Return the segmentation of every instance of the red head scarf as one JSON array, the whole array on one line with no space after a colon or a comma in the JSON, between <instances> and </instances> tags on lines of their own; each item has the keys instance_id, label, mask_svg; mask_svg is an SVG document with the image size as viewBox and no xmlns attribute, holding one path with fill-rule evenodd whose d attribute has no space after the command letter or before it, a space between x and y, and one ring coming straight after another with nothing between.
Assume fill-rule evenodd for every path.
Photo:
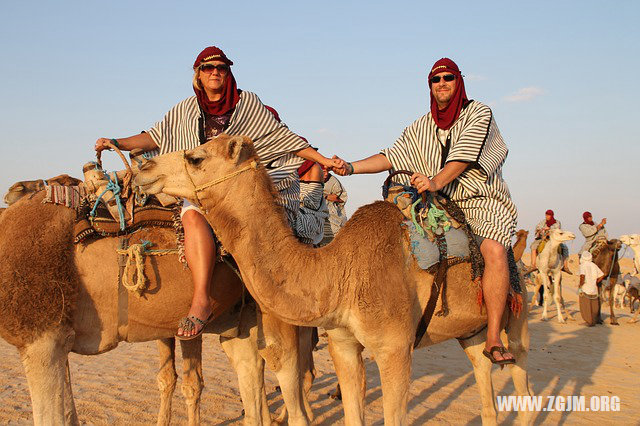
<instances>
[{"instance_id":1,"label":"red head scarf","mask_svg":"<svg viewBox=\"0 0 640 426\"><path fill-rule=\"evenodd\" d=\"M551 211L550 209L545 212L545 215L550 215L551 217L551 219L550 220L546 220L546 225L549 227L551 227L556 221L554 217L554 213L552 209Z\"/></svg>"},{"instance_id":2,"label":"red head scarf","mask_svg":"<svg viewBox=\"0 0 640 426\"><path fill-rule=\"evenodd\" d=\"M450 59L446 58L442 58L434 64L428 76L430 89L432 85L431 80L433 76L442 72L450 72L456 76L456 87L453 95L448 105L444 109L439 110L436 100L430 90L430 107L432 116L438 128L445 130L449 129L458 118L463 107L468 101L463 80L462 75L456 64Z\"/></svg>"},{"instance_id":3,"label":"red head scarf","mask_svg":"<svg viewBox=\"0 0 640 426\"><path fill-rule=\"evenodd\" d=\"M583 223L591 225L594 225L594 223L592 219L592 215L590 212L586 211L583 214Z\"/></svg>"},{"instance_id":4,"label":"red head scarf","mask_svg":"<svg viewBox=\"0 0 640 426\"><path fill-rule=\"evenodd\" d=\"M237 88L236 82L231 70L229 70L221 99L217 101L210 101L207 96L205 91L194 86L194 90L200 107L207 113L211 115L222 115L230 111L235 107L239 100L239 92ZM221 61L230 66L234 63L228 59L222 50L214 46L211 46L206 48L199 54L194 63L193 67L194 71L203 63L214 61Z\"/></svg>"}]
</instances>

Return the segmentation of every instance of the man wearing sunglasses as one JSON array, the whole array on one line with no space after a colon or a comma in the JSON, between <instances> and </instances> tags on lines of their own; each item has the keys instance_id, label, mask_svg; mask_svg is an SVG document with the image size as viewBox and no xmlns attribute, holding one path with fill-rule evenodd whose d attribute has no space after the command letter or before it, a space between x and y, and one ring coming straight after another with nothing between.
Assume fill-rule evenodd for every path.
<instances>
[{"instance_id":1,"label":"man wearing sunglasses","mask_svg":"<svg viewBox=\"0 0 640 426\"><path fill-rule=\"evenodd\" d=\"M419 118L402 133L393 146L365 159L351 163L338 159L342 163L333 170L342 175L350 175L356 173L377 173L382 171L409 170L414 172L409 181L420 193L440 191L456 202L465 214L466 219L475 235L485 262L482 288L488 316L487 339L484 354L494 363L501 365L515 363L515 358L504 347L500 339L500 323L506 305L510 284L507 254L514 234L517 220L517 211L506 184L502 178L502 167L508 152L489 107L479 102L467 99L462 75L456 64L448 58L442 58L433 65L428 76L431 100L429 113ZM512 295L519 300L519 294Z\"/></svg>"},{"instance_id":2,"label":"man wearing sunglasses","mask_svg":"<svg viewBox=\"0 0 640 426\"><path fill-rule=\"evenodd\" d=\"M200 52L194 63L192 84L195 95L180 102L170 110L160 122L147 131L130 137L117 139L99 138L95 144L95 151L105 150L107 141L112 141L122 150L141 149L153 155L195 148L223 132L230 135L246 135L254 141L254 146L278 191L277 203L283 206L290 224L295 226L300 208L300 190L297 171L305 160L312 160L326 167L334 165L333 161L325 157L309 146L307 141L295 134L276 118L262 103L255 93L239 90L231 70L233 63L222 50L211 45ZM185 253L194 284L194 294L189 312L179 323L176 335L179 339L189 340L198 337L213 317L209 293L216 257L216 247L213 233L200 208L185 200L181 214L185 235Z\"/></svg>"}]
</instances>

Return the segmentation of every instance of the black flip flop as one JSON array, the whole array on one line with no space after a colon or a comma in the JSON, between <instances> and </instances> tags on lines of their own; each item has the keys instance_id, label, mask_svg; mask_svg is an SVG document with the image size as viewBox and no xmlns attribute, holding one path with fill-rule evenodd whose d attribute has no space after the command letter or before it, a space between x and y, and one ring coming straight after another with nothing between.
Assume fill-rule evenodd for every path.
<instances>
[{"instance_id":1,"label":"black flip flop","mask_svg":"<svg viewBox=\"0 0 640 426\"><path fill-rule=\"evenodd\" d=\"M508 350L503 346L492 346L488 352L485 348L482 352L485 357L486 357L494 364L502 366L510 364L515 364L516 362L515 358L496 360L494 356L493 357L493 352L499 352L503 357L505 353L508 353Z\"/></svg>"}]
</instances>

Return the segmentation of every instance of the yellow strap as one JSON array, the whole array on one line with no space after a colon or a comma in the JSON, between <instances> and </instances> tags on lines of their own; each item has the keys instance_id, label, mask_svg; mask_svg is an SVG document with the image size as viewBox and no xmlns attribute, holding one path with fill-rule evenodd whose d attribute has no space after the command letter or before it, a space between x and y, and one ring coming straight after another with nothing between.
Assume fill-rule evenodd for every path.
<instances>
[{"instance_id":1,"label":"yellow strap","mask_svg":"<svg viewBox=\"0 0 640 426\"><path fill-rule=\"evenodd\" d=\"M259 164L254 160L249 165L230 174L202 185L195 187L195 192L199 192L207 188L215 185L236 176L237 175L251 169L256 170Z\"/></svg>"}]
</instances>

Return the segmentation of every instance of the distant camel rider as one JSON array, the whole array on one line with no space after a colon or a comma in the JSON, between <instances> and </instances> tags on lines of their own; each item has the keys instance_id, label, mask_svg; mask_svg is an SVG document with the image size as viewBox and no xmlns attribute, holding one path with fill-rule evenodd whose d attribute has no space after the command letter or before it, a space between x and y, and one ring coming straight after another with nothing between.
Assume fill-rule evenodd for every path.
<instances>
[{"instance_id":1,"label":"distant camel rider","mask_svg":"<svg viewBox=\"0 0 640 426\"><path fill-rule=\"evenodd\" d=\"M535 235L534 240L531 246L531 267L527 273L533 272L537 269L536 264L538 247L547 240L551 229L561 229L561 222L555 219L553 210L550 209L545 212L545 219L544 219L538 223L535 229ZM565 244L561 244L560 247L564 258L563 271L571 275L567 265L569 255L568 248Z\"/></svg>"},{"instance_id":2,"label":"distant camel rider","mask_svg":"<svg viewBox=\"0 0 640 426\"><path fill-rule=\"evenodd\" d=\"M585 238L586 241L580 251L580 254L591 249L597 240L608 240L608 234L604 227L607 222L607 218L603 218L599 224L595 225L591 213L586 210L583 214L583 223L579 227L579 229Z\"/></svg>"}]
</instances>

